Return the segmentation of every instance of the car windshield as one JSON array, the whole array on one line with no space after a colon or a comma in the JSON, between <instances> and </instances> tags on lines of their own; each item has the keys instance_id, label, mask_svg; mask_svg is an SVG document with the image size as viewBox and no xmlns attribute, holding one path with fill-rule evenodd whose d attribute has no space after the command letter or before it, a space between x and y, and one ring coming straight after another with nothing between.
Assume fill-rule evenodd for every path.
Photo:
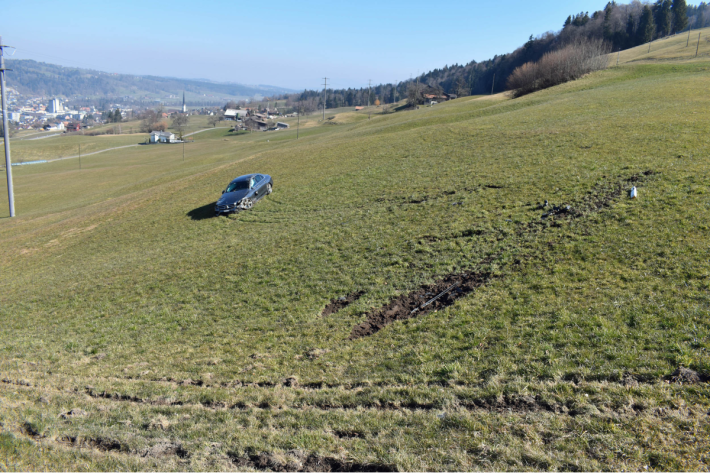
<instances>
[{"instance_id":1,"label":"car windshield","mask_svg":"<svg viewBox=\"0 0 710 473\"><path fill-rule=\"evenodd\" d=\"M226 190L227 193L233 192L239 190L246 190L250 188L249 183L249 181L236 181L231 183L230 183L227 189Z\"/></svg>"}]
</instances>

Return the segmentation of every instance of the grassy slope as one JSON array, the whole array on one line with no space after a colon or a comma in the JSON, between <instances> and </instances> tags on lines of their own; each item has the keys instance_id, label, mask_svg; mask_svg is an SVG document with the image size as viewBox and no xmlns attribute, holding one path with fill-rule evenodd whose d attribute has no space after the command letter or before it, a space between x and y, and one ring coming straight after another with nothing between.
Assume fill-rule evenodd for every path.
<instances>
[{"instance_id":1,"label":"grassy slope","mask_svg":"<svg viewBox=\"0 0 710 473\"><path fill-rule=\"evenodd\" d=\"M653 42L623 51L619 55L619 64L634 63L699 62L706 62L710 56L710 27L691 31L689 36L687 32L667 38L658 40ZM612 54L613 63L616 64L617 54Z\"/></svg>"},{"instance_id":2,"label":"grassy slope","mask_svg":"<svg viewBox=\"0 0 710 473\"><path fill-rule=\"evenodd\" d=\"M110 152L87 159L81 172L66 162L19 169L16 174L19 219L0 222L0 316L3 322L0 398L1 445L9 468L223 469L260 466L239 461L265 451L261 468L298 467L296 450L329 458L407 469L707 469L709 440L707 387L666 383L663 379L680 365L708 374L709 213L707 61L687 64L626 65L517 100L467 98L421 110L366 118L348 111L335 117L336 126L307 121L297 143L294 131L230 137L224 129L198 134L183 164L180 147L148 147ZM494 278L476 293L439 312L392 325L370 337L348 342L350 331L370 309L451 271L479 268L491 254ZM657 172L643 183L640 200L619 199L608 209L534 233L522 231L526 223L540 221L540 202L574 203L605 185L648 169ZM208 218L219 191L233 176L256 170L274 175L276 192L249 213L225 218ZM330 299L358 290L366 291L359 301L326 319L319 314ZM188 456L155 454L166 441L181 444ZM74 407L86 410L87 416L58 417ZM71 442L95 446L78 452Z\"/></svg>"}]
</instances>

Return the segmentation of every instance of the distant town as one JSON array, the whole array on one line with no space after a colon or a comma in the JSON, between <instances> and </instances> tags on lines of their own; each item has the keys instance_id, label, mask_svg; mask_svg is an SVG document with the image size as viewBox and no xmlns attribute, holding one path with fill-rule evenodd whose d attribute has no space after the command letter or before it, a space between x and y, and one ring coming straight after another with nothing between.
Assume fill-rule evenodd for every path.
<instances>
[{"instance_id":1,"label":"distant town","mask_svg":"<svg viewBox=\"0 0 710 473\"><path fill-rule=\"evenodd\" d=\"M224 107L205 107L189 109L183 96L183 105L179 108L166 106L159 99L149 106L143 103L135 107L135 99L126 96L122 102L105 102L100 105L81 104L81 99L68 99L60 97L29 97L21 95L15 88L7 87L8 119L17 131L33 129L49 131L72 132L90 129L98 125L122 122L142 118L147 110L157 110L160 119L165 119L179 115L211 115L223 120L241 122L235 128L246 128L246 118L253 119L253 128L257 130L267 126L267 119L282 116L275 108L271 109L266 106L245 107L253 101L245 99L238 104L230 102ZM178 95L168 95L165 99L176 99ZM256 97L251 100L257 100L262 97Z\"/></svg>"}]
</instances>

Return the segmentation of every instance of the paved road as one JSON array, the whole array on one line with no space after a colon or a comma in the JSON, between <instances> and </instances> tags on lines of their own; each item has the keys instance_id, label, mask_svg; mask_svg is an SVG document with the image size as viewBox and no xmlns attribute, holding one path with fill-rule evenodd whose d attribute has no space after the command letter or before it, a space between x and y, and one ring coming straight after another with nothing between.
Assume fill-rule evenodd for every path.
<instances>
[{"instance_id":1,"label":"paved road","mask_svg":"<svg viewBox=\"0 0 710 473\"><path fill-rule=\"evenodd\" d=\"M184 135L184 137L191 136L195 134L216 129L221 129L230 128L232 127L215 127L211 128L200 130L187 134Z\"/></svg>"},{"instance_id":2,"label":"paved road","mask_svg":"<svg viewBox=\"0 0 710 473\"><path fill-rule=\"evenodd\" d=\"M62 133L55 133L57 134L53 134L41 136L34 138L29 138L29 136L35 136L36 134L31 135L27 135L23 137L17 138L18 137L12 138L10 140L11 142L16 141L23 141L38 140L62 135ZM0 138L0 144L4 143L4 139Z\"/></svg>"},{"instance_id":3,"label":"paved road","mask_svg":"<svg viewBox=\"0 0 710 473\"><path fill-rule=\"evenodd\" d=\"M54 134L41 136L34 138L22 138L19 140L29 140L27 141L34 140L39 140L56 136L59 136L63 134L61 133L58 133Z\"/></svg>"},{"instance_id":4,"label":"paved road","mask_svg":"<svg viewBox=\"0 0 710 473\"><path fill-rule=\"evenodd\" d=\"M92 152L88 153L82 153L81 156L82 157L93 155L105 152L114 150L127 148L131 147L140 146L140 144L133 144L124 146L111 148ZM53 162L67 159L80 158L79 154L74 156L70 156L48 160L46 162Z\"/></svg>"}]
</instances>

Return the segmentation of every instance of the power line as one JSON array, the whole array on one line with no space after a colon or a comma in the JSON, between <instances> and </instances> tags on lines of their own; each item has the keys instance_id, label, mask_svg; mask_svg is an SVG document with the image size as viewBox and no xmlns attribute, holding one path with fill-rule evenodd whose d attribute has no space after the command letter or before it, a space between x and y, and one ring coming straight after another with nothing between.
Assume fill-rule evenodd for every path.
<instances>
[{"instance_id":1,"label":"power line","mask_svg":"<svg viewBox=\"0 0 710 473\"><path fill-rule=\"evenodd\" d=\"M14 195L12 175L12 168L10 150L10 143L7 114L8 116L8 110L6 102L5 83L5 72L6 70L4 60L4 47L10 47L2 44L2 39L0 36L0 88L2 111L3 118L2 119L4 138L4 143L7 181L9 205L10 217L15 217Z\"/></svg>"}]
</instances>

